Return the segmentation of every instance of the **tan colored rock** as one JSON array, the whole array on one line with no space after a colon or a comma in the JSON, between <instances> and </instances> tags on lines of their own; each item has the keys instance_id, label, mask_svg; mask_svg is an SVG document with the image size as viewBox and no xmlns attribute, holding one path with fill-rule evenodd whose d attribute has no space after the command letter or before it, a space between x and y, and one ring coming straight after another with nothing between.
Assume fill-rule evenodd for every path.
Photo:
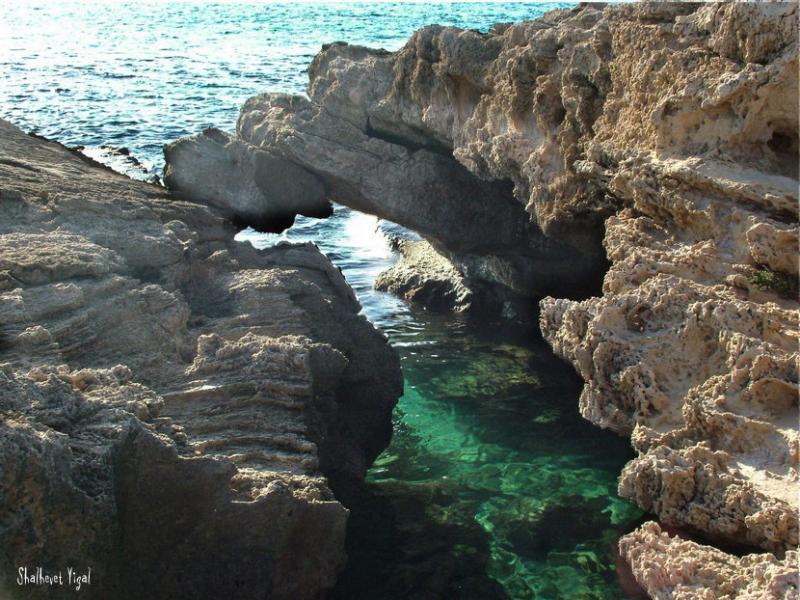
<instances>
[{"instance_id":1,"label":"tan colored rock","mask_svg":"<svg viewBox=\"0 0 800 600\"><path fill-rule=\"evenodd\" d=\"M462 272L469 272L469 277L528 296L546 289L582 290L586 284L586 275L596 267L597 256L588 255L555 239L546 240L537 227L529 222L523 208L514 198L509 182L481 180L437 146L407 145L381 135L373 135L363 118L356 124L305 98L273 93L250 98L243 106L237 126L237 136L242 142L274 153L312 172L324 182L331 200L411 228L427 239ZM341 46L331 46L330 53Z\"/></svg>"},{"instance_id":2,"label":"tan colored rock","mask_svg":"<svg viewBox=\"0 0 800 600\"><path fill-rule=\"evenodd\" d=\"M798 453L798 304L796 296L798 220L798 8L796 3L650 3L588 5L550 13L535 21L495 27L488 34L434 26L421 29L395 54L338 44L323 48L310 67L309 99L266 94L244 105L236 132L240 139L303 166L326 181L338 201L407 225L434 243L467 278L529 294L564 295L557 281L584 281L604 267L600 239L610 264L600 297L577 302L549 297L541 301L540 328L557 353L573 364L586 383L579 405L583 416L597 424L630 436L639 456L624 469L619 491L672 526L696 528L713 540L745 544L780 554L797 545ZM480 180L512 181L514 201L532 218L521 230L514 227L521 215L498 195L485 202L461 191L469 178L455 170L451 156ZM719 590L733 589L732 568L720 568L718 579L708 579L708 598L725 597ZM755 577L748 597L770 597L769 579ZM662 561L672 561L680 546L664 543ZM773 554L763 554L764 569L782 568ZM645 539L634 536L629 541L628 556ZM718 564L737 565L729 555Z\"/></svg>"},{"instance_id":3,"label":"tan colored rock","mask_svg":"<svg viewBox=\"0 0 800 600\"><path fill-rule=\"evenodd\" d=\"M431 26L418 31L404 48L395 54L337 43L325 46L310 66L309 99L268 93L250 99L242 108L236 130L239 142L281 156L322 178L330 199L407 226L420 233L471 279L506 288L516 294L538 297L555 289L570 295L584 295L598 283L604 261L600 244L602 216L595 210L608 202L592 200L570 209L571 218L583 218L582 227L565 226L542 234L546 219L531 223L523 210L529 192L507 153L500 159L509 168L487 171L485 158L467 157L461 145L473 142L467 136L485 119L490 119L499 129L508 130L508 118L480 113L477 103L482 94L492 101L504 101L493 70L502 68L496 54L505 43L515 53L516 41L499 36L482 36L474 32ZM536 23L524 25L533 32L543 29ZM458 103L458 119L453 119L452 102ZM519 148L520 155L530 156L527 144Z\"/></svg>"},{"instance_id":4,"label":"tan colored rock","mask_svg":"<svg viewBox=\"0 0 800 600\"><path fill-rule=\"evenodd\" d=\"M375 283L376 289L390 292L413 302L435 309L459 313L470 310L473 299L473 293L465 279L446 258L437 252L428 242L422 241L398 240L393 244L401 256L397 264L377 276Z\"/></svg>"},{"instance_id":5,"label":"tan colored rock","mask_svg":"<svg viewBox=\"0 0 800 600\"><path fill-rule=\"evenodd\" d=\"M757 264L764 265L772 270L795 276L800 268L798 264L798 248L800 248L800 241L798 237L798 228L775 222L759 221L754 218L754 225L746 231L746 237L752 261Z\"/></svg>"},{"instance_id":6,"label":"tan colored rock","mask_svg":"<svg viewBox=\"0 0 800 600\"><path fill-rule=\"evenodd\" d=\"M550 298L541 302L541 329L556 351L576 366L586 383L581 399L581 414L599 425L630 435L639 456L623 469L619 491L666 524L703 532L709 539L760 547L786 557L783 563L768 553L740 560L709 548L688 555L687 542L656 543L649 532L629 535L622 544L638 580L656 598L797 598L795 548L798 543L798 298L753 283L752 273L765 267L784 277L797 277L797 6L707 5L682 16L643 17L656 7L629 5L620 10L622 19L611 28L615 58L610 63L611 88L588 148L590 158L579 167L587 178L605 187L625 208L606 221L605 247L612 265L604 280L603 296L578 303ZM751 568L762 575L739 578Z\"/></svg>"},{"instance_id":7,"label":"tan colored rock","mask_svg":"<svg viewBox=\"0 0 800 600\"><path fill-rule=\"evenodd\" d=\"M751 554L738 558L711 547L668 535L656 523L648 522L619 541L620 551L631 566L635 577L654 600L790 600L798 598L798 579L797 574L798 554L795 550L787 552L785 558L779 561L771 554Z\"/></svg>"},{"instance_id":8,"label":"tan colored rock","mask_svg":"<svg viewBox=\"0 0 800 600\"><path fill-rule=\"evenodd\" d=\"M80 593L88 598L225 597L234 589L245 597L317 598L332 586L345 561L344 542L347 511L330 490L359 480L391 435L391 411L403 387L397 357L384 338L359 314L360 306L338 270L311 243L260 250L233 240L234 229L212 209L177 199L156 186L130 180L60 146L28 135L0 120L0 368L0 597L20 597L15 575L20 565L70 565L93 568L92 584ZM24 598L72 598L71 588L27 587Z\"/></svg>"},{"instance_id":9,"label":"tan colored rock","mask_svg":"<svg viewBox=\"0 0 800 600\"><path fill-rule=\"evenodd\" d=\"M721 539L743 542L778 551L797 544L798 457L797 452L797 356L798 304L771 291L756 290L745 281L731 286L729 274L751 269L752 230L787 231L776 214L757 209L744 198L752 188L749 178L732 179L730 171L702 171L683 179L684 170L654 162L645 168L632 162L616 174L612 184L621 196L630 194L632 207L607 221L606 247L613 264L604 282L605 297L576 304L548 299L542 303L541 326L558 353L572 361L588 383L581 397L582 414L599 425L633 433L634 446L643 455L625 469L619 490L668 524L697 528ZM780 178L768 175L756 180L761 187L774 186L769 194L778 197L797 192ZM795 261L796 250L785 243L772 260ZM741 204L732 201L726 189L740 189ZM659 182L666 168L669 175L668 186Z\"/></svg>"}]
</instances>

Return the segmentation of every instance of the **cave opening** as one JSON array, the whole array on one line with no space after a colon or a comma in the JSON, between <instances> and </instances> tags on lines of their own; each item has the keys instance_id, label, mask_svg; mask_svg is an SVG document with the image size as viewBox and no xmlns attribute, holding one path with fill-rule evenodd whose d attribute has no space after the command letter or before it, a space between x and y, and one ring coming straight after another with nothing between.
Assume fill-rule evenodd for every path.
<instances>
[{"instance_id":1,"label":"cave opening","mask_svg":"<svg viewBox=\"0 0 800 600\"><path fill-rule=\"evenodd\" d=\"M780 173L787 176L797 179L800 174L800 153L798 149L798 136L796 132L786 131L775 129L767 143L768 148L771 150L779 164Z\"/></svg>"}]
</instances>

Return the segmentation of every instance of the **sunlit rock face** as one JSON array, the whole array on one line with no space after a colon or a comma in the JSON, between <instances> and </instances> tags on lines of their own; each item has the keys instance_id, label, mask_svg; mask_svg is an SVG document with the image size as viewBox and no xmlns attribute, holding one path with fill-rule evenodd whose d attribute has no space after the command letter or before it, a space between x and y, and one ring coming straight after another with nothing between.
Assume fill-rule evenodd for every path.
<instances>
[{"instance_id":1,"label":"sunlit rock face","mask_svg":"<svg viewBox=\"0 0 800 600\"><path fill-rule=\"evenodd\" d=\"M557 353L573 364L586 383L580 402L581 413L592 422L630 437L639 455L622 473L619 492L670 525L698 530L711 541L741 544L781 554L798 543L797 361L798 119L797 4L747 4L648 3L613 6L588 5L552 13L536 21L494 27L488 34L434 26L419 30L399 52L391 53L339 44L324 47L311 64L308 98L266 94L246 102L237 127L238 140L283 157L320 177L332 199L401 223L421 232L466 277L531 295L550 294L540 305L540 328ZM600 296L579 302L562 299L571 284L588 281L607 257L610 262ZM636 570L644 586L653 583ZM665 561L668 571L680 563Z\"/></svg>"},{"instance_id":2,"label":"sunlit rock face","mask_svg":"<svg viewBox=\"0 0 800 600\"><path fill-rule=\"evenodd\" d=\"M197 136L165 146L164 153L166 159L165 184L173 190L194 199L213 205L235 223L262 231L278 232L291 225L298 214L320 218L330 216L332 208L326 197L324 187L318 178L304 169L275 155L246 144L219 130L208 129Z\"/></svg>"},{"instance_id":3,"label":"sunlit rock face","mask_svg":"<svg viewBox=\"0 0 800 600\"><path fill-rule=\"evenodd\" d=\"M331 198L404 224L424 234L467 279L490 281L526 292L559 294L555 280L586 277L602 256L599 238L612 265L605 277L602 297L579 302L547 298L541 305L541 328L557 352L572 363L586 381L580 408L588 420L630 436L639 455L623 472L619 492L668 523L698 530L715 539L782 553L797 542L797 230L797 7L793 4L661 4L589 6L549 14L538 21L496 27L488 34L437 27L422 28L400 52L388 53L338 44L325 47L311 65L308 99L269 94L251 99L242 109L236 135L245 143L276 153L321 177Z\"/></svg>"},{"instance_id":4,"label":"sunlit rock face","mask_svg":"<svg viewBox=\"0 0 800 600\"><path fill-rule=\"evenodd\" d=\"M376 279L374 288L395 294L409 301L442 311L461 313L471 309L474 295L473 291L463 277L443 255L439 254L428 242L397 239L393 244L394 249L400 253L401 257L397 264L383 272Z\"/></svg>"},{"instance_id":5,"label":"sunlit rock face","mask_svg":"<svg viewBox=\"0 0 800 600\"><path fill-rule=\"evenodd\" d=\"M277 155L316 175L324 184L328 198L403 225L420 233L469 280L487 283L515 295L536 297L555 292L570 296L583 296L599 287L599 276L606 263L600 243L600 220L579 230L545 233L539 223L530 219L520 198L523 192L510 173L482 174L458 154L457 141L440 135L438 123L402 122L406 115L398 113L406 95L421 86L441 87L440 93L447 98L450 78L436 75L429 63L440 61L453 70L489 69L490 52L471 48L485 43L494 48L498 39L453 29L430 27L419 31L398 54L339 44L327 45L310 66L309 98L270 93L252 98L242 108L235 138L239 143ZM195 168L190 164L169 164L173 179L189 179ZM426 48L439 43L452 45L452 55L432 56ZM166 158L191 144L189 138L173 144ZM271 172L262 170L261 175L268 180ZM467 112L477 107L465 106Z\"/></svg>"},{"instance_id":6,"label":"sunlit rock face","mask_svg":"<svg viewBox=\"0 0 800 600\"><path fill-rule=\"evenodd\" d=\"M591 421L629 436L639 456L624 468L618 490L667 525L701 532L708 541L774 552L739 559L708 547L678 540L652 526L624 539L621 546L639 581L654 598L796 597L796 559L785 553L797 545L798 454L797 149L797 7L793 4L712 4L697 6L660 4L627 6L605 11L603 32L612 50L607 91L583 159L572 163L577 173L618 201L622 209L607 220L604 245L612 265L604 280L603 296L580 302L549 298L541 302L541 328L557 353L573 363L586 382L580 403L581 413Z\"/></svg>"},{"instance_id":7,"label":"sunlit rock face","mask_svg":"<svg viewBox=\"0 0 800 600\"><path fill-rule=\"evenodd\" d=\"M620 550L633 569L634 575L648 591L650 597L656 600L693 600L699 598L710 600L728 598L759 599L797 598L797 576L798 554L796 550L788 550L780 560L771 554L753 554L737 557L708 546L667 534L656 523L650 522L620 540Z\"/></svg>"},{"instance_id":8,"label":"sunlit rock face","mask_svg":"<svg viewBox=\"0 0 800 600\"><path fill-rule=\"evenodd\" d=\"M342 487L359 480L390 439L392 409L402 389L397 356L384 339L359 313L361 307L339 271L310 243L261 251L233 240L234 228L211 209L170 196L162 188L128 179L60 146L29 136L0 120L0 386L0 598L73 598L71 587L16 586L19 566L92 566L93 582L79 593L87 597L125 599L229 596L316 599L332 586L345 561L344 538L348 512L332 494L329 483Z\"/></svg>"}]
</instances>

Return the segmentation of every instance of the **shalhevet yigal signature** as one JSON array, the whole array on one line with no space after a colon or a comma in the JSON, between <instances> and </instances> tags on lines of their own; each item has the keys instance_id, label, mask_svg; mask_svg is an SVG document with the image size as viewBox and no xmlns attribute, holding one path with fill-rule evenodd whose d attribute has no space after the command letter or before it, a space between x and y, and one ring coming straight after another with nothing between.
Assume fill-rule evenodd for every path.
<instances>
[{"instance_id":1,"label":"shalhevet yigal signature","mask_svg":"<svg viewBox=\"0 0 800 600\"><path fill-rule=\"evenodd\" d=\"M76 591L80 591L81 587L91 585L91 567L87 567L86 571L79 571L72 567L67 567L58 571L47 572L41 567L37 567L33 568L29 571L28 567L19 567L16 583L20 586L63 586L65 585L73 587Z\"/></svg>"}]
</instances>

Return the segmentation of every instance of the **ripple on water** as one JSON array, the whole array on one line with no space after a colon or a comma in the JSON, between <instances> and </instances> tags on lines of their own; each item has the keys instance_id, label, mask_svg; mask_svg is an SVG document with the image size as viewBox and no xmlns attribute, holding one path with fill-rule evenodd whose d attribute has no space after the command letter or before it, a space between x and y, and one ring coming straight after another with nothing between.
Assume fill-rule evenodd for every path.
<instances>
[{"instance_id":1,"label":"ripple on water","mask_svg":"<svg viewBox=\"0 0 800 600\"><path fill-rule=\"evenodd\" d=\"M360 589L371 589L377 598L401 598L405 592L421 598L622 598L615 570L615 541L639 522L642 513L616 496L616 475L631 455L625 440L592 427L576 413L580 383L570 369L555 358L540 338L500 324L478 326L427 317L423 349L415 343L394 343L401 353L407 387L395 419L395 435L391 445L371 469L366 490L354 500L349 551L352 561L335 592L334 598L354 598ZM383 506L377 515L357 508L361 506Z\"/></svg>"}]
</instances>

